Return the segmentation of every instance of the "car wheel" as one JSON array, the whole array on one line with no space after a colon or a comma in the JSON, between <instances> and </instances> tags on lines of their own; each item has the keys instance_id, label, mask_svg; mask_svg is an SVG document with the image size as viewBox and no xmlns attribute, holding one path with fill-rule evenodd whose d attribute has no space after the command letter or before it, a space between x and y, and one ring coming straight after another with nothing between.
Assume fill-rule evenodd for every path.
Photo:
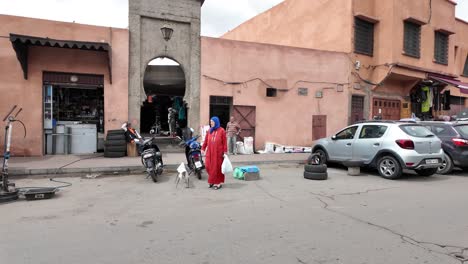
<instances>
[{"instance_id":1,"label":"car wheel","mask_svg":"<svg viewBox=\"0 0 468 264\"><path fill-rule=\"evenodd\" d=\"M106 146L126 146L127 144L128 143L124 140L106 140L105 143Z\"/></svg>"},{"instance_id":2,"label":"car wheel","mask_svg":"<svg viewBox=\"0 0 468 264\"><path fill-rule=\"evenodd\" d=\"M438 168L429 168L425 169L415 170L418 175L428 177L434 175L438 170Z\"/></svg>"},{"instance_id":3,"label":"car wheel","mask_svg":"<svg viewBox=\"0 0 468 264\"><path fill-rule=\"evenodd\" d=\"M105 152L125 152L127 151L127 147L124 145L118 146L120 145L105 145Z\"/></svg>"},{"instance_id":4,"label":"car wheel","mask_svg":"<svg viewBox=\"0 0 468 264\"><path fill-rule=\"evenodd\" d=\"M382 177L386 179L396 179L402 176L402 169L400 164L397 159L396 159L392 156L384 156L379 159L379 160L377 164L377 168L380 175Z\"/></svg>"},{"instance_id":5,"label":"car wheel","mask_svg":"<svg viewBox=\"0 0 468 264\"><path fill-rule=\"evenodd\" d=\"M444 154L444 158L442 162L442 166L441 166L437 169L437 173L440 174L449 174L453 171L454 165L452 160L450 156L445 153Z\"/></svg>"},{"instance_id":6,"label":"car wheel","mask_svg":"<svg viewBox=\"0 0 468 264\"><path fill-rule=\"evenodd\" d=\"M327 172L327 165L310 165L306 164L304 167L304 169L306 172L321 173Z\"/></svg>"},{"instance_id":7,"label":"car wheel","mask_svg":"<svg viewBox=\"0 0 468 264\"><path fill-rule=\"evenodd\" d=\"M320 149L318 149L309 157L308 164L327 164L327 156L324 150Z\"/></svg>"},{"instance_id":8,"label":"car wheel","mask_svg":"<svg viewBox=\"0 0 468 264\"><path fill-rule=\"evenodd\" d=\"M304 171L304 177L305 179L314 180L325 180L329 177L328 176L327 172L321 173L317 173Z\"/></svg>"}]
</instances>

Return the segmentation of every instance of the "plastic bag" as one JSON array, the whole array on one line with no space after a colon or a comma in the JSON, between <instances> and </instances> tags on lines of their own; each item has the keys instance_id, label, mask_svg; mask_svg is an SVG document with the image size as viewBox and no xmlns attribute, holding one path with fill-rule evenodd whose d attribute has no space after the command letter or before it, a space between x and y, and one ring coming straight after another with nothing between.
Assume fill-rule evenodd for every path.
<instances>
[{"instance_id":1,"label":"plastic bag","mask_svg":"<svg viewBox=\"0 0 468 264\"><path fill-rule=\"evenodd\" d=\"M224 155L224 158L221 169L222 173L225 174L233 172L233 168L231 163L227 155Z\"/></svg>"}]
</instances>

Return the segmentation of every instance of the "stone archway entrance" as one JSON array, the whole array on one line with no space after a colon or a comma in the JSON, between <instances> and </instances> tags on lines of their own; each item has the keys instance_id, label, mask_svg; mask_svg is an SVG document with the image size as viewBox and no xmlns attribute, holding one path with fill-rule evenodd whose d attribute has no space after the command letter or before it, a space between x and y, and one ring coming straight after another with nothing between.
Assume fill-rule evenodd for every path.
<instances>
[{"instance_id":1,"label":"stone archway entrance","mask_svg":"<svg viewBox=\"0 0 468 264\"><path fill-rule=\"evenodd\" d=\"M187 123L187 104L183 99L185 94L186 86L185 75L183 70L178 63L173 60L166 58L156 58L147 65L144 76L144 88L146 99L141 106L140 125L140 133L149 133L153 128L152 132L158 136L169 136L170 129L170 121L168 117L169 109L173 112L174 120L174 127L184 128Z\"/></svg>"},{"instance_id":2,"label":"stone archway entrance","mask_svg":"<svg viewBox=\"0 0 468 264\"><path fill-rule=\"evenodd\" d=\"M136 128L140 130L141 120L141 107L147 99L144 83L145 72L149 62L158 57L170 57L179 63L185 75L185 92L182 99L187 103L188 111L188 125L196 129L200 124L200 60L200 19L202 0L129 0L130 59L129 64L129 119ZM166 26L173 30L171 38L166 40L160 30Z\"/></svg>"}]
</instances>

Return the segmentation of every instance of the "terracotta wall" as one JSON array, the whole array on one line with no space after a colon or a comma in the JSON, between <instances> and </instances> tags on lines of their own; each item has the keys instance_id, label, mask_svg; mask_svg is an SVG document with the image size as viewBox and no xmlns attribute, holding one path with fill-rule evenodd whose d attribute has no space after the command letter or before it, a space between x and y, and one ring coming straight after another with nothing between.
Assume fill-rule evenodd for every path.
<instances>
[{"instance_id":1,"label":"terracotta wall","mask_svg":"<svg viewBox=\"0 0 468 264\"><path fill-rule=\"evenodd\" d=\"M327 135L330 135L347 124L350 93L348 84L344 85L344 92L337 92L336 83L348 83L350 64L346 54L342 53L321 51L263 44L210 38L203 37L202 45L201 120L207 122L209 118L209 96L232 96L234 105L247 105L256 106L256 149L263 149L264 143L268 141L290 145L310 146L312 142L312 115L327 115ZM288 91L278 91L278 98L266 98L266 91L267 85L258 80L248 81L257 78ZM308 96L298 96L298 87L308 88ZM314 94L318 91L323 91L323 98L317 99ZM224 82L241 82L242 84L229 85ZM316 83L299 82L308 81Z\"/></svg>"},{"instance_id":2,"label":"terracotta wall","mask_svg":"<svg viewBox=\"0 0 468 264\"><path fill-rule=\"evenodd\" d=\"M24 109L19 117L25 123L28 133L26 140L22 138L21 128L16 124L14 128L15 132L12 145L12 152L16 155L39 156L43 154L43 147L42 80L43 71L71 72L75 73L100 74L105 76L104 90L105 102L105 123L106 129L116 128L128 118L128 30L76 24L11 16L0 15L0 68L0 113L3 117L14 104ZM29 69L28 80L24 80L22 70L8 37L10 33L66 40L101 42L108 42L112 47L112 85L110 81L106 53L100 52L44 47L29 47ZM4 136L2 131L0 138L0 146L3 151L3 140Z\"/></svg>"},{"instance_id":3,"label":"terracotta wall","mask_svg":"<svg viewBox=\"0 0 468 264\"><path fill-rule=\"evenodd\" d=\"M352 1L332 0L286 0L275 7L259 15L244 23L222 36L222 38L228 39L289 46L333 51L350 52L351 46L352 24L348 23L351 17L351 9Z\"/></svg>"}]
</instances>

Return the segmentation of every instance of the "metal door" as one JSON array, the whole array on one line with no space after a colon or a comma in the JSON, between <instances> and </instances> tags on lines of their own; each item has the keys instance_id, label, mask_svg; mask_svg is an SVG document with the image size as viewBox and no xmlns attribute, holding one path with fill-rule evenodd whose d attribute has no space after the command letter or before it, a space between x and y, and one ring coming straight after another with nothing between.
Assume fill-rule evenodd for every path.
<instances>
[{"instance_id":1,"label":"metal door","mask_svg":"<svg viewBox=\"0 0 468 264\"><path fill-rule=\"evenodd\" d=\"M352 124L362 120L364 120L364 97L362 96L358 96L354 95L352 96L351 109L351 122Z\"/></svg>"},{"instance_id":2,"label":"metal door","mask_svg":"<svg viewBox=\"0 0 468 264\"><path fill-rule=\"evenodd\" d=\"M255 145L255 137L256 115L256 107L254 106L246 106L234 105L233 108L233 112L232 116L233 116L240 126L242 131L241 132L238 139L239 140L243 141L245 136L246 137L252 137L254 140L254 147Z\"/></svg>"},{"instance_id":3,"label":"metal door","mask_svg":"<svg viewBox=\"0 0 468 264\"><path fill-rule=\"evenodd\" d=\"M312 140L316 140L321 138L325 138L326 136L326 128L327 130L326 124L327 116L325 115L313 115L312 126Z\"/></svg>"},{"instance_id":4,"label":"metal door","mask_svg":"<svg viewBox=\"0 0 468 264\"><path fill-rule=\"evenodd\" d=\"M398 100L394 100L384 99L374 98L373 101L373 116L381 116L383 120L400 120L401 112L401 102Z\"/></svg>"}]
</instances>

